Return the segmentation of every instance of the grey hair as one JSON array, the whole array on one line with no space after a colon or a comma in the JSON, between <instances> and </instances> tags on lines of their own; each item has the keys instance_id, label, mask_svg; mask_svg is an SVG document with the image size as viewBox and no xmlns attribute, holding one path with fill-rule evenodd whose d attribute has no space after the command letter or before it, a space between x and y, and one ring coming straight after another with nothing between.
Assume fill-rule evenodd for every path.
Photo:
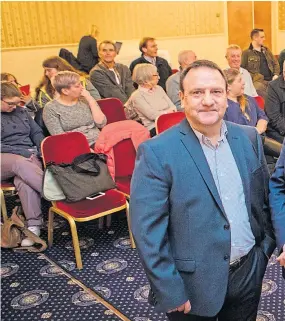
<instances>
[{"instance_id":1,"label":"grey hair","mask_svg":"<svg viewBox=\"0 0 285 321\"><path fill-rule=\"evenodd\" d=\"M62 89L69 88L73 85L77 83L80 79L80 75L74 72L70 71L61 71L56 75L55 75L51 81L53 86L58 93L61 94L62 90Z\"/></svg>"},{"instance_id":2,"label":"grey hair","mask_svg":"<svg viewBox=\"0 0 285 321\"><path fill-rule=\"evenodd\" d=\"M137 64L134 69L133 73L132 80L139 85L142 85L152 80L152 77L154 73L157 73L157 67L151 64L147 63L142 63L144 64Z\"/></svg>"}]
</instances>

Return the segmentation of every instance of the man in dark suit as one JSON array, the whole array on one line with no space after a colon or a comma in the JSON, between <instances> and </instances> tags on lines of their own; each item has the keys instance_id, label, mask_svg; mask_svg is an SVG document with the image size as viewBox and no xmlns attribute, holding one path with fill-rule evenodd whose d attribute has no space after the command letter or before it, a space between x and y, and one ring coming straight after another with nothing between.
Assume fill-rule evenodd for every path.
<instances>
[{"instance_id":1,"label":"man in dark suit","mask_svg":"<svg viewBox=\"0 0 285 321\"><path fill-rule=\"evenodd\" d=\"M167 61L167 60L161 57L157 56L157 52L158 50L156 42L154 38L150 37L145 37L140 41L139 48L142 54L141 57L138 58L131 63L130 68L132 74L134 69L137 64L146 63L151 63L157 67L158 73L160 77L158 84L160 86L165 90L166 90L166 81L171 74L172 76L172 70Z\"/></svg>"},{"instance_id":2,"label":"man in dark suit","mask_svg":"<svg viewBox=\"0 0 285 321\"><path fill-rule=\"evenodd\" d=\"M283 276L285 279L285 139L284 141L282 151L277 163L276 164L275 170L271 177L269 186L270 190L269 198L273 224L276 236L277 243L280 255L277 259L283 268Z\"/></svg>"},{"instance_id":3,"label":"man in dark suit","mask_svg":"<svg viewBox=\"0 0 285 321\"><path fill-rule=\"evenodd\" d=\"M138 150L136 165L132 180L130 201L131 225L138 251L151 286L149 300L155 307L157 311L167 312L169 320L188 320L255 321L261 292L263 278L268 260L275 247L274 235L268 205L268 183L269 177L261 140L255 128L233 124L222 120L227 107L227 87L225 78L220 68L211 61L199 60L190 65L181 75L181 98L185 109L186 119L176 126L141 145Z\"/></svg>"}]
</instances>

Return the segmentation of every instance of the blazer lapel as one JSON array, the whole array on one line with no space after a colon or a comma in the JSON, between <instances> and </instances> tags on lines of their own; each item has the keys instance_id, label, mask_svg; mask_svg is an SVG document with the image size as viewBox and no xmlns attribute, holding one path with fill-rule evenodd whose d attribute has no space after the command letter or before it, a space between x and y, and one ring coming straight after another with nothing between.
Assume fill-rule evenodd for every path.
<instances>
[{"instance_id":1,"label":"blazer lapel","mask_svg":"<svg viewBox=\"0 0 285 321\"><path fill-rule=\"evenodd\" d=\"M223 215L227 218L224 210L223 205L221 200L214 180L206 158L204 154L203 150L198 139L188 123L187 119L183 120L180 125L180 130L183 135L181 138L183 144L189 153L202 177L209 190L223 213Z\"/></svg>"},{"instance_id":2,"label":"blazer lapel","mask_svg":"<svg viewBox=\"0 0 285 321\"><path fill-rule=\"evenodd\" d=\"M246 158L244 153L244 149L241 138L240 137L235 131L233 127L227 122L227 126L228 132L227 139L238 168L243 186L244 193L245 197L246 206L249 214L250 212L251 214L250 197L250 177L246 163Z\"/></svg>"},{"instance_id":3,"label":"blazer lapel","mask_svg":"<svg viewBox=\"0 0 285 321\"><path fill-rule=\"evenodd\" d=\"M113 71L111 71L102 64L99 63L98 65L101 69L105 70L105 72L107 76L111 81L113 84L117 86L121 89L122 89L122 88L121 84L118 84L116 80L115 75ZM120 77L121 78L121 75L119 75ZM119 80L121 81L121 79Z\"/></svg>"}]
</instances>

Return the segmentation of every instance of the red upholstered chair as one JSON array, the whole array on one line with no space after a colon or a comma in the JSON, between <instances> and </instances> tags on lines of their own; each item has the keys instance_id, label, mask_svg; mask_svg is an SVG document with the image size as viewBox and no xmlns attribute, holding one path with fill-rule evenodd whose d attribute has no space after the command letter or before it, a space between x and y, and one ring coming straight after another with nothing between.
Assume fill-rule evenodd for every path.
<instances>
[{"instance_id":1,"label":"red upholstered chair","mask_svg":"<svg viewBox=\"0 0 285 321\"><path fill-rule=\"evenodd\" d=\"M101 99L97 100L97 102L100 107L102 111L105 115L107 119L107 124L127 119L124 111L124 107L122 103L119 99L115 98L107 98L105 99Z\"/></svg>"},{"instance_id":2,"label":"red upholstered chair","mask_svg":"<svg viewBox=\"0 0 285 321\"><path fill-rule=\"evenodd\" d=\"M125 209L127 214L128 222L129 222L128 204L123 194L116 190L107 190L105 195L93 200L83 200L78 202L72 203L61 201L52 202L52 206L49 210L48 237L49 246L52 246L53 240L53 218L55 213L67 219L70 224L76 261L77 267L78 269L82 269L82 263L76 224L74 223L93 220ZM78 155L91 152L85 136L81 133L77 132L70 132L62 134L48 137L44 139L41 146L44 164L51 161L58 163L69 163ZM129 230L131 242L131 247L135 248L134 241L130 229Z\"/></svg>"},{"instance_id":3,"label":"red upholstered chair","mask_svg":"<svg viewBox=\"0 0 285 321\"><path fill-rule=\"evenodd\" d=\"M14 192L16 191L15 187L13 183L9 181L1 181L1 214L2 212L4 223L8 218L6 205L4 193L9 191L13 193Z\"/></svg>"},{"instance_id":4,"label":"red upholstered chair","mask_svg":"<svg viewBox=\"0 0 285 321\"><path fill-rule=\"evenodd\" d=\"M176 112L160 115L156 120L156 133L159 134L166 130L182 121L185 117L185 113L181 111Z\"/></svg>"},{"instance_id":5,"label":"red upholstered chair","mask_svg":"<svg viewBox=\"0 0 285 321\"><path fill-rule=\"evenodd\" d=\"M261 108L263 111L264 109L265 102L263 98L264 97L259 96L257 96L253 98L256 100L256 101L260 109Z\"/></svg>"},{"instance_id":6,"label":"red upholstered chair","mask_svg":"<svg viewBox=\"0 0 285 321\"><path fill-rule=\"evenodd\" d=\"M113 146L115 165L115 180L118 190L122 192L128 199L130 196L130 184L134 168L135 167L136 151L132 142L131 139L126 139Z\"/></svg>"},{"instance_id":7,"label":"red upholstered chair","mask_svg":"<svg viewBox=\"0 0 285 321\"><path fill-rule=\"evenodd\" d=\"M174 74L178 72L180 70L176 69L172 69L172 74Z\"/></svg>"}]
</instances>

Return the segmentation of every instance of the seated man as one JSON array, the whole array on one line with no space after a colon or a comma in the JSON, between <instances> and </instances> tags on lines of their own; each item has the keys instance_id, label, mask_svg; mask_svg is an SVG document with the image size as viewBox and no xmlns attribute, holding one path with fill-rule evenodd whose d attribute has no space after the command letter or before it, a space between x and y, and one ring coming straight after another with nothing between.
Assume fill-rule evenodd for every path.
<instances>
[{"instance_id":1,"label":"seated man","mask_svg":"<svg viewBox=\"0 0 285 321\"><path fill-rule=\"evenodd\" d=\"M141 51L142 55L137 59L132 62L130 66L130 69L132 73L134 69L137 64L146 63L151 63L157 67L159 76L160 78L158 84L160 86L165 90L166 90L166 81L171 74L172 76L172 72L171 68L168 63L165 59L157 56L157 52L158 50L157 45L154 38L150 37L145 37L140 41L139 46L139 50Z\"/></svg>"},{"instance_id":2,"label":"seated man","mask_svg":"<svg viewBox=\"0 0 285 321\"><path fill-rule=\"evenodd\" d=\"M285 60L283 63L283 73L275 80L269 83L268 88L267 94L267 98L265 102L265 111L269 119L269 122L267 130L267 136L272 138L282 143L285 137Z\"/></svg>"},{"instance_id":3,"label":"seated man","mask_svg":"<svg viewBox=\"0 0 285 321\"><path fill-rule=\"evenodd\" d=\"M263 42L265 41L265 35L263 29L253 29L250 35L252 41L248 49L243 52L242 57L242 61L241 66L249 71L253 80L253 83L259 96L262 96L265 100L267 93L267 89L269 81L276 79L280 73L280 69L279 64L277 60L272 53L267 47L263 46Z\"/></svg>"},{"instance_id":4,"label":"seated man","mask_svg":"<svg viewBox=\"0 0 285 321\"><path fill-rule=\"evenodd\" d=\"M99 53L100 61L90 72L90 79L92 83L98 90L102 98L108 98L112 97L117 98L121 100L123 104L127 101L130 96L135 89L132 82L131 73L128 67L124 65L115 62L115 58L117 54L115 44L112 42L107 40L100 43L99 48Z\"/></svg>"},{"instance_id":5,"label":"seated man","mask_svg":"<svg viewBox=\"0 0 285 321\"><path fill-rule=\"evenodd\" d=\"M181 106L181 101L179 96L180 86L180 79L182 71L186 69L189 65L195 61L196 61L196 55L193 51L189 50L184 50L179 53L178 58L178 62L180 66L179 68L179 72L176 73L168 78L166 82L166 90L167 94L171 100L175 105L176 106L178 111L182 110L184 106Z\"/></svg>"},{"instance_id":6,"label":"seated man","mask_svg":"<svg viewBox=\"0 0 285 321\"><path fill-rule=\"evenodd\" d=\"M241 67L241 61L242 51L240 47L238 45L232 44L227 49L225 58L227 59L229 66L226 70L230 68L238 70L242 76L243 81L244 79L245 85L244 90L244 94L254 97L258 96L258 95L252 81L252 79L249 72L245 69Z\"/></svg>"}]
</instances>

